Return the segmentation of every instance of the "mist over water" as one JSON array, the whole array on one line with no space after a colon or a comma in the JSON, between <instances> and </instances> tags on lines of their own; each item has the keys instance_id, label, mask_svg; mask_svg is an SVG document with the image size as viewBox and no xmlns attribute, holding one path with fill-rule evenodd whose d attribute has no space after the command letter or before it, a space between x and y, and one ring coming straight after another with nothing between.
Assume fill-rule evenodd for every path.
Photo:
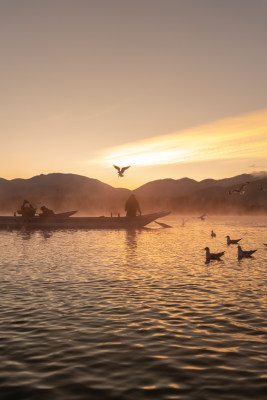
<instances>
[{"instance_id":1,"label":"mist over water","mask_svg":"<svg viewBox=\"0 0 267 400\"><path fill-rule=\"evenodd\" d=\"M209 217L204 221L190 216L182 227L182 217L171 215L159 221L172 225L171 229L163 229L154 222L147 229L135 231L92 230L43 232L0 232L0 267L1 287L0 336L0 399L51 399L55 400L112 399L132 400L141 399L265 399L267 387L267 281L266 276L267 262L267 217ZM226 246L226 234L234 239L243 238L240 242L243 249L257 249L254 258L237 260L237 245ZM226 251L221 261L212 261L206 265L204 246L212 252ZM217 238L211 238L212 228Z\"/></svg>"}]
</instances>

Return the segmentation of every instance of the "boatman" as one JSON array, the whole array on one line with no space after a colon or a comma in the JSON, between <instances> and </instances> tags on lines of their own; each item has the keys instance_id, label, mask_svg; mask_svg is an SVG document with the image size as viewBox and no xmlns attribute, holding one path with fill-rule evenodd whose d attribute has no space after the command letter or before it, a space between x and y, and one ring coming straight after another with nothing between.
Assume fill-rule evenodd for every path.
<instances>
[{"instance_id":1,"label":"boatman","mask_svg":"<svg viewBox=\"0 0 267 400\"><path fill-rule=\"evenodd\" d=\"M125 205L126 216L129 217L135 217L138 211L141 216L141 211L140 206L134 194L131 194L131 195L126 202Z\"/></svg>"}]
</instances>

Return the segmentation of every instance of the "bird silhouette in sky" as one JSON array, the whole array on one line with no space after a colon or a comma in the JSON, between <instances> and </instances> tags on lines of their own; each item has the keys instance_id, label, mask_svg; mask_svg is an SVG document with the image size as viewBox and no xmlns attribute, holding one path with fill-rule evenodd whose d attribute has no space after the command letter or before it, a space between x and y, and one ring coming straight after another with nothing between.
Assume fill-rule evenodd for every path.
<instances>
[{"instance_id":1,"label":"bird silhouette in sky","mask_svg":"<svg viewBox=\"0 0 267 400\"><path fill-rule=\"evenodd\" d=\"M202 221L206 219L204 218L207 217L207 214L203 214L200 216L196 218L198 218L202 220Z\"/></svg>"},{"instance_id":2,"label":"bird silhouette in sky","mask_svg":"<svg viewBox=\"0 0 267 400\"><path fill-rule=\"evenodd\" d=\"M124 175L123 175L125 171L129 168L131 167L129 166L121 168L115 165L112 166L116 169L117 169L118 173L118 177L124 177Z\"/></svg>"},{"instance_id":3,"label":"bird silhouette in sky","mask_svg":"<svg viewBox=\"0 0 267 400\"><path fill-rule=\"evenodd\" d=\"M244 195L246 186L251 182L247 182L243 184L239 187L239 188L228 191L229 196L230 195L234 193L237 193L241 195Z\"/></svg>"}]
</instances>

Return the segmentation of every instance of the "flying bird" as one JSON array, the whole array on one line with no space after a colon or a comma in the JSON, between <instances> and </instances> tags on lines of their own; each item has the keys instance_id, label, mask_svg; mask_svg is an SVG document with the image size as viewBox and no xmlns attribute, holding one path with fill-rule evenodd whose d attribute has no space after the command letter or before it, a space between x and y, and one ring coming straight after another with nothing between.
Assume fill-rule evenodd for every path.
<instances>
[{"instance_id":1,"label":"flying bird","mask_svg":"<svg viewBox=\"0 0 267 400\"><path fill-rule=\"evenodd\" d=\"M124 175L123 175L125 171L129 168L131 167L129 166L121 168L115 165L112 166L116 169L117 169L118 173L118 177L124 177Z\"/></svg>"},{"instance_id":2,"label":"flying bird","mask_svg":"<svg viewBox=\"0 0 267 400\"><path fill-rule=\"evenodd\" d=\"M225 252L224 251L219 253L210 253L210 251L209 247L207 247L203 250L206 250L206 259L207 261L214 260L220 260L220 259L224 254Z\"/></svg>"},{"instance_id":3,"label":"flying bird","mask_svg":"<svg viewBox=\"0 0 267 400\"><path fill-rule=\"evenodd\" d=\"M233 244L237 244L242 238L234 240L229 238L231 237L230 236L226 236L227 240L227 245Z\"/></svg>"},{"instance_id":4,"label":"flying bird","mask_svg":"<svg viewBox=\"0 0 267 400\"><path fill-rule=\"evenodd\" d=\"M256 250L252 250L246 251L247 250L242 250L241 246L239 244L238 249L238 259L240 259L244 257L248 258L252 256L251 255L257 251L257 248Z\"/></svg>"},{"instance_id":5,"label":"flying bird","mask_svg":"<svg viewBox=\"0 0 267 400\"><path fill-rule=\"evenodd\" d=\"M250 183L249 181L245 183L240 186L239 188L228 191L229 196L230 195L234 193L237 193L241 195L244 195L246 186Z\"/></svg>"},{"instance_id":6,"label":"flying bird","mask_svg":"<svg viewBox=\"0 0 267 400\"><path fill-rule=\"evenodd\" d=\"M205 220L205 217L207 217L207 214L203 214L200 216L196 218L198 218L202 220Z\"/></svg>"}]
</instances>

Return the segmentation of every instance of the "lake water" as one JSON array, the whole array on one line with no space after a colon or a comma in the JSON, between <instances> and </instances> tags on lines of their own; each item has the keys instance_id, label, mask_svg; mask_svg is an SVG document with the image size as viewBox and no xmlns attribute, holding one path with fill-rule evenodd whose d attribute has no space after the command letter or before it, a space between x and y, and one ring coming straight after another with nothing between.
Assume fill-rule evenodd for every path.
<instances>
[{"instance_id":1,"label":"lake water","mask_svg":"<svg viewBox=\"0 0 267 400\"><path fill-rule=\"evenodd\" d=\"M266 399L267 387L267 246L267 217L210 217L203 221L191 217L182 228L181 217L172 215L159 221L173 226L165 230L155 223L150 224L151 229L135 231L100 231L0 232L0 290L1 294L0 313L0 400L15 399L57 400L108 399L120 400L197 399ZM234 239L242 238L241 243L245 250L258 249L253 258L237 260L237 245L226 246L226 234ZM226 251L221 261L205 262L205 246L213 252ZM217 235L215 239L210 236L211 228Z\"/></svg>"}]
</instances>

